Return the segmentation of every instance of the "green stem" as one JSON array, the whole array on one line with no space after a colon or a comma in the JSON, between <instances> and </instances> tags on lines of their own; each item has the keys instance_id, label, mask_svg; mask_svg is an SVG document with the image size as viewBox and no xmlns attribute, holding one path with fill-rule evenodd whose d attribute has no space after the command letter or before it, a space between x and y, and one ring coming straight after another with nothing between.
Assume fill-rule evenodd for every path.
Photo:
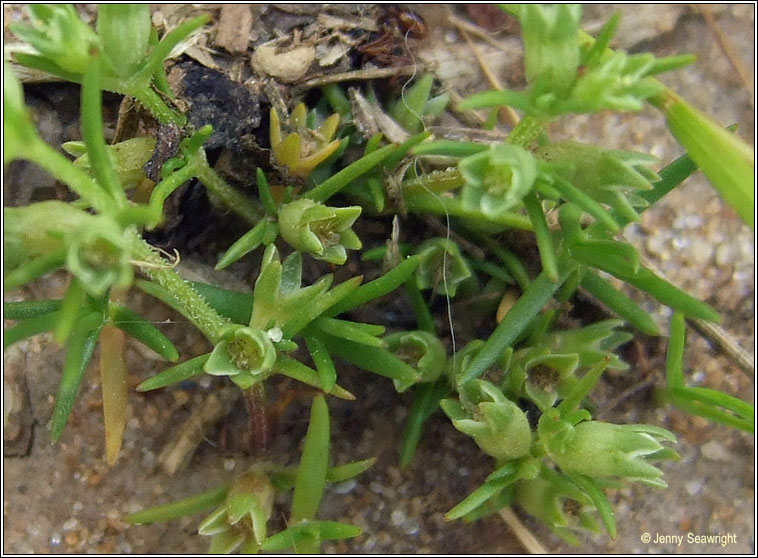
<instances>
[{"instance_id":1,"label":"green stem","mask_svg":"<svg viewBox=\"0 0 758 558\"><path fill-rule=\"evenodd\" d=\"M148 85L113 88L117 91L135 98L143 105L160 124L174 124L180 127L184 126L187 121L186 116L173 110L166 104L161 96Z\"/></svg>"},{"instance_id":2,"label":"green stem","mask_svg":"<svg viewBox=\"0 0 758 558\"><path fill-rule=\"evenodd\" d=\"M126 197L108 154L104 137L102 113L102 90L101 86L102 62L100 55L91 56L89 67L83 77L81 91L81 130L92 170L98 182L110 195L119 209L126 205Z\"/></svg>"},{"instance_id":3,"label":"green stem","mask_svg":"<svg viewBox=\"0 0 758 558\"><path fill-rule=\"evenodd\" d=\"M558 273L552 236L547 223L541 204L534 193L530 192L523 198L523 202L534 229L540 258L543 268L549 277L553 280L557 280Z\"/></svg>"},{"instance_id":4,"label":"green stem","mask_svg":"<svg viewBox=\"0 0 758 558\"><path fill-rule=\"evenodd\" d=\"M42 140L36 137L34 142L28 145L24 157L35 163L58 180L64 183L74 192L100 213L112 214L117 210L115 202L86 172L75 166L63 155Z\"/></svg>"},{"instance_id":5,"label":"green stem","mask_svg":"<svg viewBox=\"0 0 758 558\"><path fill-rule=\"evenodd\" d=\"M167 291L179 307L184 315L198 327L211 342L215 344L220 341L225 329L231 322L225 318L221 317L190 284L169 267L169 264L160 257L149 244L135 235L132 251L132 256L143 273Z\"/></svg>"},{"instance_id":6,"label":"green stem","mask_svg":"<svg viewBox=\"0 0 758 558\"><path fill-rule=\"evenodd\" d=\"M437 195L430 192L422 191L411 195L407 194L405 198L406 207L410 211L416 213L432 213L437 215L470 219L474 221L484 221L501 226L505 229L512 229L533 230L532 223L528 217L519 213L505 212L495 215L486 215L478 211L469 210L464 208L460 200Z\"/></svg>"},{"instance_id":7,"label":"green stem","mask_svg":"<svg viewBox=\"0 0 758 558\"><path fill-rule=\"evenodd\" d=\"M204 151L201 149L198 153L199 159L197 163L197 178L219 201L223 205L236 213L250 224L253 225L257 224L263 216L261 212L254 202L233 188L210 167L207 162Z\"/></svg>"}]
</instances>

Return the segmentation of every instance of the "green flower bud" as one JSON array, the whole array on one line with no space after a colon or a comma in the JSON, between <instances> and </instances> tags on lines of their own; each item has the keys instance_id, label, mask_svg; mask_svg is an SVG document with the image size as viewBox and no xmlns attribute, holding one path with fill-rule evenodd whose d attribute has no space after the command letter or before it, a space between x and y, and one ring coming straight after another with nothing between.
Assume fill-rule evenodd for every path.
<instances>
[{"instance_id":1,"label":"green flower bud","mask_svg":"<svg viewBox=\"0 0 758 558\"><path fill-rule=\"evenodd\" d=\"M246 389L264 379L272 368L276 360L276 350L269 336L263 331L247 327L239 327L227 334L223 340L216 345L204 367L206 373L219 376L229 376L241 389Z\"/></svg>"},{"instance_id":2,"label":"green flower bud","mask_svg":"<svg viewBox=\"0 0 758 558\"><path fill-rule=\"evenodd\" d=\"M68 235L66 244L67 250L66 265L68 270L81 281L88 293L96 297L101 296L111 287L126 288L132 283L133 269L131 263L131 251L132 235L127 231L121 230L111 218L106 216L90 217L80 227Z\"/></svg>"},{"instance_id":3,"label":"green flower bud","mask_svg":"<svg viewBox=\"0 0 758 558\"><path fill-rule=\"evenodd\" d=\"M11 29L18 38L30 44L39 54L65 71L80 75L84 74L90 62L90 52L93 46L97 46L99 42L97 35L87 24L82 21L72 5L64 4L33 4L28 6L32 25L22 24L12 24Z\"/></svg>"},{"instance_id":4,"label":"green flower bud","mask_svg":"<svg viewBox=\"0 0 758 558\"><path fill-rule=\"evenodd\" d=\"M89 294L98 298L111 286L126 287L131 283L133 273L131 262L132 232L128 229L123 231L110 217L93 215L60 201L45 201L18 208L3 208L4 255L5 273L26 265L36 258L48 256L65 248L67 269L80 280Z\"/></svg>"},{"instance_id":5,"label":"green flower bud","mask_svg":"<svg viewBox=\"0 0 758 558\"><path fill-rule=\"evenodd\" d=\"M461 402L449 398L440 402L442 408L451 420L456 429L472 437L479 447L486 453L501 461L515 459L529 454L531 448L532 434L526 415L516 404L506 398L496 386L484 380L474 380L465 385L465 393L461 391Z\"/></svg>"},{"instance_id":6,"label":"green flower bud","mask_svg":"<svg viewBox=\"0 0 758 558\"><path fill-rule=\"evenodd\" d=\"M614 329L624 324L622 320L609 319L579 329L555 331L545 336L542 342L543 346L547 347L555 354L570 354L574 353L579 356L579 367L589 367L602 360L607 359L609 369L622 370L628 369L628 365L624 362L613 352L616 348L630 340L633 336L627 332Z\"/></svg>"},{"instance_id":7,"label":"green flower bud","mask_svg":"<svg viewBox=\"0 0 758 558\"><path fill-rule=\"evenodd\" d=\"M547 453L560 468L568 473L578 473L592 477L618 477L631 481L637 481L657 487L667 487L666 482L662 480L663 472L651 464L661 460L678 458L677 452L663 446L661 442L676 442L674 435L665 429L648 425L619 425L598 421L587 420L576 424L561 417L557 409L552 409L541 416L538 426L539 437ZM585 411L581 416L588 416Z\"/></svg>"},{"instance_id":8,"label":"green flower bud","mask_svg":"<svg viewBox=\"0 0 758 558\"><path fill-rule=\"evenodd\" d=\"M517 16L521 25L524 44L524 62L527 80L538 93L549 92L559 95L569 89L575 80L580 59L579 38L579 22L581 18L581 6L565 4L553 5L521 4L517 6L509 7Z\"/></svg>"},{"instance_id":9,"label":"green flower bud","mask_svg":"<svg viewBox=\"0 0 758 558\"><path fill-rule=\"evenodd\" d=\"M211 547L226 553L232 552L242 544L243 550L257 550L266 537L266 524L272 513L274 497L274 488L266 474L261 471L253 469L235 479L231 486L224 502L201 523L198 529L199 534L213 537Z\"/></svg>"},{"instance_id":10,"label":"green flower bud","mask_svg":"<svg viewBox=\"0 0 758 558\"><path fill-rule=\"evenodd\" d=\"M317 259L340 265L347 260L346 249L355 250L360 249L362 244L351 228L361 212L359 205L342 208L331 208L307 198L302 198L280 206L278 215L281 235L283 239L296 249L310 254Z\"/></svg>"},{"instance_id":11,"label":"green flower bud","mask_svg":"<svg viewBox=\"0 0 758 558\"><path fill-rule=\"evenodd\" d=\"M646 154L620 150L608 150L592 145L571 141L562 141L543 146L537 150L536 156L549 163L554 172L591 196L599 202L609 205L625 216L636 219L636 208L647 207L647 202L637 194L638 192L652 189L652 182L659 180L659 176L647 167L657 162L656 158Z\"/></svg>"},{"instance_id":12,"label":"green flower bud","mask_svg":"<svg viewBox=\"0 0 758 558\"><path fill-rule=\"evenodd\" d=\"M472 275L469 265L463 257L457 244L451 240L443 238L433 238L425 241L419 246L416 252L420 257L420 264L416 271L416 285L420 290L432 289L435 293L451 297L455 296L458 286Z\"/></svg>"},{"instance_id":13,"label":"green flower bud","mask_svg":"<svg viewBox=\"0 0 758 558\"><path fill-rule=\"evenodd\" d=\"M519 205L522 199L533 187L537 174L537 167L535 159L529 152L518 146L501 143L492 145L489 150L462 159L459 163L459 169L466 183L463 188L461 198L464 207L473 211L480 211L487 215L498 215Z\"/></svg>"},{"instance_id":14,"label":"green flower bud","mask_svg":"<svg viewBox=\"0 0 758 558\"><path fill-rule=\"evenodd\" d=\"M546 350L528 349L515 353L508 366L504 388L506 393L513 398L524 397L535 403L540 410L544 411L554 406L557 400L563 397L572 390L578 380L575 375L578 367L579 357L575 354L549 354Z\"/></svg>"},{"instance_id":15,"label":"green flower bud","mask_svg":"<svg viewBox=\"0 0 758 558\"><path fill-rule=\"evenodd\" d=\"M103 50L110 65L116 75L122 78L127 78L136 72L140 65L144 62L148 49L151 27L151 19L149 5L145 4L100 4L98 8L97 31L103 43Z\"/></svg>"},{"instance_id":16,"label":"green flower bud","mask_svg":"<svg viewBox=\"0 0 758 558\"><path fill-rule=\"evenodd\" d=\"M579 543L572 532L587 530L598 532L599 528L595 518L597 511L590 498L575 485L563 476L543 469L541 476L532 480L524 480L516 485L514 493L514 501L528 514L542 521L547 525L558 535L571 544Z\"/></svg>"},{"instance_id":17,"label":"green flower bud","mask_svg":"<svg viewBox=\"0 0 758 558\"><path fill-rule=\"evenodd\" d=\"M414 382L402 382L394 380L395 386L398 392L403 392L415 383L430 382L436 381L444 371L447 361L444 346L437 336L425 331L418 330L393 333L384 338L385 345L390 352L414 368L417 372L417 376Z\"/></svg>"},{"instance_id":18,"label":"green flower bud","mask_svg":"<svg viewBox=\"0 0 758 558\"><path fill-rule=\"evenodd\" d=\"M307 114L305 105L301 103L295 107L289 118L288 125L292 131L284 138L278 112L272 107L270 113L270 142L274 157L277 163L287 168L290 174L303 178L309 176L313 169L330 156L341 145L339 140L332 141L339 123L339 114L334 114L325 120L316 131L306 127Z\"/></svg>"}]
</instances>

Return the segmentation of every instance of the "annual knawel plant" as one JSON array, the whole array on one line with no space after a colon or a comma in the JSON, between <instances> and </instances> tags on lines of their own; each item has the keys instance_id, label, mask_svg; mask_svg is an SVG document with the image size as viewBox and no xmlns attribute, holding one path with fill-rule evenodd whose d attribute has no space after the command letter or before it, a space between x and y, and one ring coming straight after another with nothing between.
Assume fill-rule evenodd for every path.
<instances>
[{"instance_id":1,"label":"annual knawel plant","mask_svg":"<svg viewBox=\"0 0 758 558\"><path fill-rule=\"evenodd\" d=\"M447 95L433 96L434 76L425 73L387 106L399 142L366 132L345 92L334 84L323 87L322 99L310 113L301 101L286 116L271 107L268 132L270 164L247 178L252 189L244 193L230 186L210 163L204 145L213 128L190 126L166 82L164 63L172 48L205 22L203 17L188 21L158 40L146 5L100 6L94 30L68 5L32 5L29 23L10 27L35 53L16 54L17 62L81 84L82 142L63 145L73 162L40 138L8 62L4 67L4 164L23 158L39 165L72 190L75 202L46 201L4 210L4 288L11 291L58 269L71 277L63 299L5 303L3 316L18 323L5 331L5 346L47 331L67 350L50 426L53 442L61 436L86 369L99 343L107 461L117 461L126 421L127 383L123 355L127 334L174 364L139 383L138 392L160 389L204 375L225 377L247 396L263 397L273 375L286 376L316 390L299 465L259 461L223 486L129 516L132 523L148 523L208 511L197 532L210 538L211 552L319 551L322 541L357 537L359 527L317 519L324 486L361 474L372 460L329 466L330 428L327 395L353 401L356 397L339 384L341 361L393 381L396 390L413 394L399 455L402 465L410 463L427 419L439 409L494 462L486 481L446 515L471 521L512 505L537 518L570 543L602 524L612 538L617 529L605 490L636 482L664 489L662 462L677 458L673 433L655 425L613 424L593 419L592 390L606 370L629 368L614 352L632 337L623 326L658 335L656 321L605 276L614 276L673 309L664 398L690 412L752 433L753 407L724 393L687 386L681 367L685 316L718 322L718 313L645 267L635 249L616 234L700 166L749 225L753 217L741 208L752 199L752 151L663 86L654 76L692 62L690 56L659 58L608 49L618 17L614 16L593 39L579 29L581 6L507 6L521 23L527 85L523 91L486 91L463 100L458 110L514 108L522 115L504 141L478 142L436 138L424 128L449 102ZM189 179L204 184L212 197L251 227L218 259L217 270L253 256L261 261L251 295L187 281L142 234L162 224L166 199ZM548 125L560 116L604 110L638 111L648 102L661 109L688 154L658 170L652 156L570 141L552 142ZM103 134L102 91L133 96L160 125L179 127L182 140L153 180L144 172L156 146L155 137L139 136L108 146ZM385 273L366 283L360 274L336 284L332 271L363 249L362 222L366 215L400 216L409 221L441 214L448 225L447 236L400 242L401 230L394 227L385 245L364 249L360 258L368 274L372 260L383 259ZM135 287L177 310L209 340L207 352L184 360L165 334L123 304L128 290ZM351 311L400 290L417 320L414 329L353 320ZM487 335L451 343L456 319L438 313L440 299L470 302L487 317ZM618 317L568 330L561 315L566 304L581 286ZM516 229L532 233L539 257L539 274L507 244L503 232ZM287 527L272 534L268 524L274 512L274 493L293 490ZM303 259L319 261L323 275L304 286ZM132 193L148 181L147 204ZM495 295L494 304L476 299L479 293ZM729 169L720 167L719 154L729 154Z\"/></svg>"}]
</instances>

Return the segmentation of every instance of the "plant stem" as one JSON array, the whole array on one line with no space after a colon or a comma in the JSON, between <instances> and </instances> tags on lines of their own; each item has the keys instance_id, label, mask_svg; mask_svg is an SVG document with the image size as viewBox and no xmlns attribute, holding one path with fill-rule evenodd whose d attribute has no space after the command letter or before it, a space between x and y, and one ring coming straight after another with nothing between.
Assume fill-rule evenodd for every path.
<instances>
[{"instance_id":1,"label":"plant stem","mask_svg":"<svg viewBox=\"0 0 758 558\"><path fill-rule=\"evenodd\" d=\"M220 341L225 329L231 322L225 318L221 317L189 283L176 273L154 250L151 246L135 234L132 251L132 256L143 273L170 293L177 304L183 308L183 314L193 322L206 336L214 344Z\"/></svg>"},{"instance_id":2,"label":"plant stem","mask_svg":"<svg viewBox=\"0 0 758 558\"><path fill-rule=\"evenodd\" d=\"M263 216L262 212L259 209L251 200L243 195L233 188L210 167L207 162L204 151L201 149L198 153L199 161L193 164L198 169L197 178L223 205L236 213L252 225L257 224Z\"/></svg>"}]
</instances>

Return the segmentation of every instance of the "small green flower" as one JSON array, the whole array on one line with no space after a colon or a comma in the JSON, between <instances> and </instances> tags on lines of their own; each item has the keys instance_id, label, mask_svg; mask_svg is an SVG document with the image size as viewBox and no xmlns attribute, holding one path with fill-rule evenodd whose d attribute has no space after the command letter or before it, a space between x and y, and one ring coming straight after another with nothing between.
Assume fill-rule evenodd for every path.
<instances>
[{"instance_id":1,"label":"small green flower","mask_svg":"<svg viewBox=\"0 0 758 558\"><path fill-rule=\"evenodd\" d=\"M537 174L537 164L532 154L518 146L501 143L491 145L490 149L461 159L459 169L466 183L463 188L461 197L464 207L473 211L480 211L486 215L499 215L519 205L522 199L533 187Z\"/></svg>"},{"instance_id":2,"label":"small green flower","mask_svg":"<svg viewBox=\"0 0 758 558\"><path fill-rule=\"evenodd\" d=\"M28 43L43 57L65 71L80 75L84 74L90 62L91 48L99 46L99 40L92 28L82 21L72 5L64 4L29 4L28 9L32 24L12 24L11 29L18 38Z\"/></svg>"},{"instance_id":3,"label":"small green flower","mask_svg":"<svg viewBox=\"0 0 758 558\"><path fill-rule=\"evenodd\" d=\"M272 513L274 494L274 488L266 474L254 469L237 478L231 486L224 502L201 523L198 529L200 535L211 536L210 552L228 554L240 547L244 553L256 553L266 538L266 524Z\"/></svg>"},{"instance_id":4,"label":"small green flower","mask_svg":"<svg viewBox=\"0 0 758 558\"><path fill-rule=\"evenodd\" d=\"M513 355L508 366L505 377L505 391L511 398L526 397L536 404L539 409L544 411L554 406L557 400L563 397L573 389L577 381L575 374L579 363L579 358L577 354L551 354L544 348L532 348L519 351Z\"/></svg>"},{"instance_id":5,"label":"small green flower","mask_svg":"<svg viewBox=\"0 0 758 558\"><path fill-rule=\"evenodd\" d=\"M521 23L524 46L524 62L527 80L538 93L551 92L555 95L560 95L568 90L574 82L580 59L579 37L578 36L582 7L578 5L563 4L552 5L522 4L506 8L515 13Z\"/></svg>"},{"instance_id":6,"label":"small green flower","mask_svg":"<svg viewBox=\"0 0 758 558\"><path fill-rule=\"evenodd\" d=\"M414 368L417 372L417 378L412 382L401 382L393 379L397 392L403 392L416 383L432 382L438 379L444 370L447 361L444 347L438 337L426 331L417 330L397 332L389 335L384 338L385 345L390 352Z\"/></svg>"},{"instance_id":7,"label":"small green flower","mask_svg":"<svg viewBox=\"0 0 758 558\"><path fill-rule=\"evenodd\" d=\"M435 238L427 240L420 244L416 252L421 260L416 272L416 285L420 290L431 289L436 293L447 296L454 297L460 284L472 276L471 269L462 255L458 246L453 240L442 238Z\"/></svg>"},{"instance_id":8,"label":"small green flower","mask_svg":"<svg viewBox=\"0 0 758 558\"><path fill-rule=\"evenodd\" d=\"M664 489L667 485L662 478L663 472L652 464L665 459L679 458L675 451L664 446L663 442L676 442L674 435L665 429L649 425L618 425L600 421L582 420L590 416L585 410L573 413L567 418L562 418L558 409L552 409L541 416L538 426L539 438L548 455L565 473L577 473L593 477L617 477L631 481L637 481Z\"/></svg>"},{"instance_id":9,"label":"small green flower","mask_svg":"<svg viewBox=\"0 0 758 558\"><path fill-rule=\"evenodd\" d=\"M461 393L461 401L446 399L440 402L441 407L451 420L456 429L472 437L479 447L486 453L501 461L515 459L529 454L531 448L532 434L526 415L517 405L505 397L498 387L485 380L473 380L465 385L465 389Z\"/></svg>"},{"instance_id":10,"label":"small green flower","mask_svg":"<svg viewBox=\"0 0 758 558\"><path fill-rule=\"evenodd\" d=\"M131 245L133 238L129 231L121 230L111 218L106 216L91 217L77 229L67 236L66 247L67 251L66 264L69 271L81 281L87 292L96 297L102 295L111 287L126 288L132 283L133 269L131 263Z\"/></svg>"},{"instance_id":11,"label":"small green flower","mask_svg":"<svg viewBox=\"0 0 758 558\"><path fill-rule=\"evenodd\" d=\"M339 140L332 140L339 124L339 115L335 113L325 120L318 129L312 130L306 126L307 115L305 104L299 103L289 117L288 126L292 130L286 137L282 137L281 123L277 111L272 107L270 113L270 142L274 157L278 164L287 168L290 174L303 178L307 177L313 170L317 166L331 155L341 145Z\"/></svg>"},{"instance_id":12,"label":"small green flower","mask_svg":"<svg viewBox=\"0 0 758 558\"><path fill-rule=\"evenodd\" d=\"M102 40L104 53L114 73L121 78L127 78L134 74L145 60L147 54L151 29L151 18L149 4L113 4L102 4L98 6L97 31Z\"/></svg>"},{"instance_id":13,"label":"small green flower","mask_svg":"<svg viewBox=\"0 0 758 558\"><path fill-rule=\"evenodd\" d=\"M351 228L361 212L361 207L355 206L340 208L329 207L307 198L302 198L281 206L278 212L281 237L296 249L310 254L317 259L340 265L345 263L347 258L346 249L357 250L362 247L361 241Z\"/></svg>"},{"instance_id":14,"label":"small green flower","mask_svg":"<svg viewBox=\"0 0 758 558\"><path fill-rule=\"evenodd\" d=\"M216 345L204 367L206 373L219 376L229 376L241 389L246 389L263 380L271 370L276 360L276 350L269 336L265 332L249 327L239 327L228 333L226 337Z\"/></svg>"},{"instance_id":15,"label":"small green flower","mask_svg":"<svg viewBox=\"0 0 758 558\"><path fill-rule=\"evenodd\" d=\"M587 530L598 533L599 529L596 519L597 510L589 497L574 484L563 476L547 470L543 467L540 476L531 480L524 480L515 485L514 502L528 514L542 521L559 536L571 544L579 543L573 533Z\"/></svg>"},{"instance_id":16,"label":"small green flower","mask_svg":"<svg viewBox=\"0 0 758 558\"><path fill-rule=\"evenodd\" d=\"M538 148L536 156L547 162L553 171L601 203L607 204L626 217L636 219L636 208L647 207L647 202L637 193L652 189L652 183L661 178L647 167L658 162L655 157L642 153L620 150L608 150L597 146L571 141L561 141Z\"/></svg>"},{"instance_id":17,"label":"small green flower","mask_svg":"<svg viewBox=\"0 0 758 558\"><path fill-rule=\"evenodd\" d=\"M579 366L584 367L592 366L604 359L608 361L607 368L618 370L625 370L629 368L628 364L623 361L613 352L616 348L630 340L633 336L629 332L615 330L625 323L621 320L609 319L576 329L555 331L546 335L541 343L548 348L555 354L577 354L579 358Z\"/></svg>"}]
</instances>

